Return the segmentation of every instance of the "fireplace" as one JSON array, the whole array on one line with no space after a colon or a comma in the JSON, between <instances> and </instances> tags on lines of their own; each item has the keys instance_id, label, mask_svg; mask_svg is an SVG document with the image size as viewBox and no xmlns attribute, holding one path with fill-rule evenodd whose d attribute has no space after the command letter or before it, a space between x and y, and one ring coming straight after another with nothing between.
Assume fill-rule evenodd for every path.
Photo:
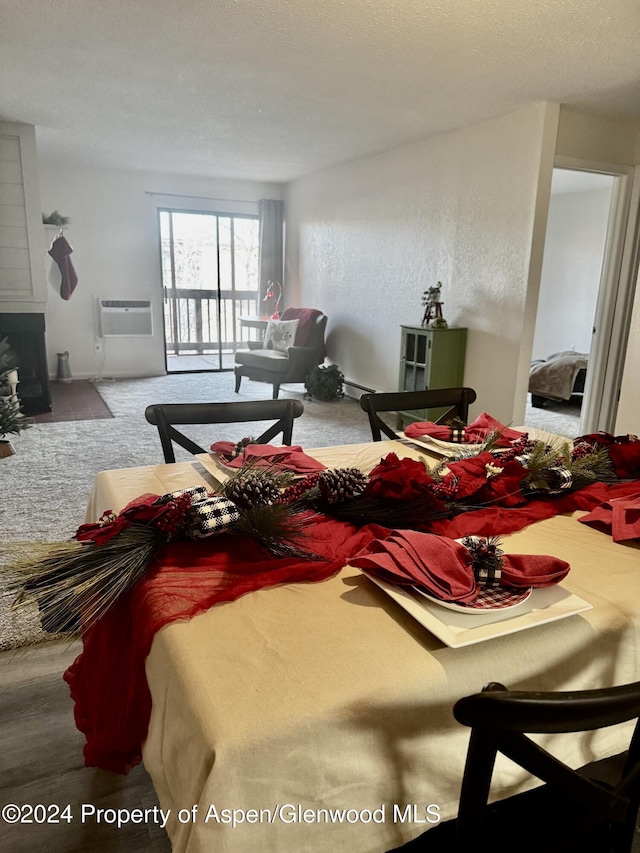
<instances>
[{"instance_id":1,"label":"fireplace","mask_svg":"<svg viewBox=\"0 0 640 853\"><path fill-rule=\"evenodd\" d=\"M51 401L48 377L45 342L45 314L29 313L0 313L0 338L7 338L15 357L19 375L19 383L17 391L23 413L28 416L44 413L51 411Z\"/></svg>"}]
</instances>

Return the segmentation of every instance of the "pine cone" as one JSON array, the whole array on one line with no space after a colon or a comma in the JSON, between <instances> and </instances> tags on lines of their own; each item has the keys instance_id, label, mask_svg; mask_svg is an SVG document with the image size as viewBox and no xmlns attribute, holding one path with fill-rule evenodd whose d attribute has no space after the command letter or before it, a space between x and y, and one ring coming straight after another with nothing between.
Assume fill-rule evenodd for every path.
<instances>
[{"instance_id":1,"label":"pine cone","mask_svg":"<svg viewBox=\"0 0 640 853\"><path fill-rule=\"evenodd\" d=\"M339 503L358 496L363 492L367 482L367 477L362 472L355 468L347 468L343 469L335 469L322 472L318 480L318 484L322 498L329 504Z\"/></svg>"},{"instance_id":2,"label":"pine cone","mask_svg":"<svg viewBox=\"0 0 640 853\"><path fill-rule=\"evenodd\" d=\"M255 474L248 474L228 482L225 491L226 496L238 506L244 508L275 503L279 495L279 488L272 482Z\"/></svg>"}]
</instances>

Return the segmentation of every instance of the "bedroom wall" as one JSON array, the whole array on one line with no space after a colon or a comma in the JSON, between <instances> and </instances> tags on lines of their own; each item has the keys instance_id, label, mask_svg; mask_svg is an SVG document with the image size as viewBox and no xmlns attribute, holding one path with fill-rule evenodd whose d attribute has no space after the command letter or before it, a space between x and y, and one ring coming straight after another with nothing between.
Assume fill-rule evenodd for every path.
<instances>
[{"instance_id":1,"label":"bedroom wall","mask_svg":"<svg viewBox=\"0 0 640 853\"><path fill-rule=\"evenodd\" d=\"M589 353L594 315L599 286L611 195L611 188L579 192L570 192L553 195L550 201L532 359L544 359L553 353L566 350Z\"/></svg>"},{"instance_id":2,"label":"bedroom wall","mask_svg":"<svg viewBox=\"0 0 640 853\"><path fill-rule=\"evenodd\" d=\"M73 378L144 376L163 374L165 370L157 207L168 207L236 213L256 213L259 198L282 198L280 185L114 170L78 170L40 163L40 187L43 212L49 213L55 209L72 220L64 234L74 249L71 258L80 281L69 302L59 297L59 272L49 257L45 258L49 280L46 317L48 366L51 377L56 375L58 352L69 351ZM104 339L104 353L94 351L98 327L97 297L152 300L154 316L154 337ZM47 249L58 230L47 229ZM231 203L213 199L235 199Z\"/></svg>"},{"instance_id":3,"label":"bedroom wall","mask_svg":"<svg viewBox=\"0 0 640 853\"><path fill-rule=\"evenodd\" d=\"M349 379L378 390L397 389L401 323L420 325L422 291L441 280L444 314L450 325L469 328L465 382L479 392L475 412L485 409L507 422L522 422L531 347L548 196L555 145L557 110L550 105L539 104L497 119L426 140L298 180L287 188L287 288L300 304L321 308L329 315L328 353Z\"/></svg>"}]
</instances>

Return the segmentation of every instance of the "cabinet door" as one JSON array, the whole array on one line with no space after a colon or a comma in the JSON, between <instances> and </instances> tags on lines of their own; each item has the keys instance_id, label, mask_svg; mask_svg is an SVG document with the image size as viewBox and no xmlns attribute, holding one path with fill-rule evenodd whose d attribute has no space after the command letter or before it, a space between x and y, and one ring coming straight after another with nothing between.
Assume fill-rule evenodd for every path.
<instances>
[{"instance_id":1,"label":"cabinet door","mask_svg":"<svg viewBox=\"0 0 640 853\"><path fill-rule=\"evenodd\" d=\"M430 370L426 386L433 389L451 387L459 387L463 386L466 343L466 329L434 330L431 344L430 359Z\"/></svg>"},{"instance_id":2,"label":"cabinet door","mask_svg":"<svg viewBox=\"0 0 640 853\"><path fill-rule=\"evenodd\" d=\"M428 338L428 333L422 330L403 328L402 333L400 378L399 389L405 391L424 390L427 386L430 369L430 359L431 349Z\"/></svg>"}]
</instances>

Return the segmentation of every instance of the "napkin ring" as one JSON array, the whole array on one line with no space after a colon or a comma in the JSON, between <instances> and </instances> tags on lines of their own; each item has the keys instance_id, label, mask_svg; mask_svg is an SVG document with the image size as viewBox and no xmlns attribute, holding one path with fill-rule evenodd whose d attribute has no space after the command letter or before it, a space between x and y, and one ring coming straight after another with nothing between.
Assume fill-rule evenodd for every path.
<instances>
[{"instance_id":1,"label":"napkin ring","mask_svg":"<svg viewBox=\"0 0 640 853\"><path fill-rule=\"evenodd\" d=\"M500 585L502 576L503 552L500 547L500 541L498 537L483 537L466 536L461 542L470 554L475 580L480 586L491 587Z\"/></svg>"}]
</instances>

